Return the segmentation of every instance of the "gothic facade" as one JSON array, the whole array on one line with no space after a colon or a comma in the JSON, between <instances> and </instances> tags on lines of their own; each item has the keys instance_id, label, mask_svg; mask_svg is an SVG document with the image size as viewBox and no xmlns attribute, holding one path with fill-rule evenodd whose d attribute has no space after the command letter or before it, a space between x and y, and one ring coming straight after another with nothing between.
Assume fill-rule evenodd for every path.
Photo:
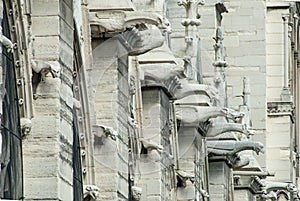
<instances>
[{"instance_id":1,"label":"gothic facade","mask_svg":"<svg viewBox=\"0 0 300 201\"><path fill-rule=\"evenodd\" d=\"M300 96L300 66L299 49L300 3L296 1L256 0L108 0L1 0L0 5L0 39L1 45L0 92L1 96L0 185L0 200L126 201L272 201L300 201L300 164L300 120L299 100Z\"/></svg>"}]
</instances>

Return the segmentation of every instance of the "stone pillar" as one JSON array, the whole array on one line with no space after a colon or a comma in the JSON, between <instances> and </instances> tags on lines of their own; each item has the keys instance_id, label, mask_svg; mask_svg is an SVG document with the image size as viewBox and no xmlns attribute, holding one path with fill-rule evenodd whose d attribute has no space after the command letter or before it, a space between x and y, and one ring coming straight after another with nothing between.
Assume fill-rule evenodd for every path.
<instances>
[{"instance_id":1,"label":"stone pillar","mask_svg":"<svg viewBox=\"0 0 300 201\"><path fill-rule=\"evenodd\" d=\"M96 113L91 115L97 118L92 118L93 126L93 139L95 167L95 185L102 189L98 200L128 200L128 194L128 124L129 110L128 106L129 100L128 77L128 69L127 62L128 58L126 49L117 38L112 38L105 41L100 39L92 39L93 53L93 70L89 71L90 85L93 90L93 96L91 100Z\"/></svg>"},{"instance_id":2,"label":"stone pillar","mask_svg":"<svg viewBox=\"0 0 300 201\"><path fill-rule=\"evenodd\" d=\"M50 73L39 83L35 92L34 108L35 112L32 121L32 132L23 141L24 169L24 184L25 198L29 200L73 200L72 148L73 138L73 115L72 111L73 105L73 96L72 87L73 77L72 75L73 69L73 6L71 0L52 1L45 0L35 1L32 5L32 43L33 51L32 55L34 60L38 60L53 66L58 69L60 74L56 77L52 77Z\"/></svg>"},{"instance_id":3,"label":"stone pillar","mask_svg":"<svg viewBox=\"0 0 300 201\"><path fill-rule=\"evenodd\" d=\"M171 161L169 158L171 155L170 147L171 148L169 137L169 112L170 108L169 104L169 97L161 87L153 87L149 88L142 88L143 116L143 129L142 146L140 164L141 178L140 182L143 190L143 192L141 200L146 201L153 200L161 201L166 200L165 189L165 184L170 182L165 176L165 171ZM151 142L152 146L147 145ZM157 146L157 148L153 148L153 146Z\"/></svg>"},{"instance_id":4,"label":"stone pillar","mask_svg":"<svg viewBox=\"0 0 300 201\"><path fill-rule=\"evenodd\" d=\"M222 158L215 157L217 158L210 158L209 163L209 181L210 197L210 201L215 201L226 200L231 201L233 200L232 193L233 186L232 175L232 171L231 169L226 162L226 158Z\"/></svg>"}]
</instances>

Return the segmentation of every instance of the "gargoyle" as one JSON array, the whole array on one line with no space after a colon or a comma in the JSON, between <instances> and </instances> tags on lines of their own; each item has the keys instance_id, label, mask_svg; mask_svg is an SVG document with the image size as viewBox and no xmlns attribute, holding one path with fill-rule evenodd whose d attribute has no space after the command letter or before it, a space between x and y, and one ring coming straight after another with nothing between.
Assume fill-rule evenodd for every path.
<instances>
[{"instance_id":1,"label":"gargoyle","mask_svg":"<svg viewBox=\"0 0 300 201\"><path fill-rule=\"evenodd\" d=\"M278 182L269 181L262 179L261 181L264 185L265 186L265 190L268 192L278 190L285 190L289 192L297 192L297 188L294 184L290 183Z\"/></svg>"},{"instance_id":2,"label":"gargoyle","mask_svg":"<svg viewBox=\"0 0 300 201\"><path fill-rule=\"evenodd\" d=\"M43 80L49 72L52 76L54 78L58 77L58 76L60 69L49 63L41 60L31 60L31 65L33 72L41 75L41 79Z\"/></svg>"},{"instance_id":3,"label":"gargoyle","mask_svg":"<svg viewBox=\"0 0 300 201\"><path fill-rule=\"evenodd\" d=\"M133 201L140 201L142 193L142 188L136 186L132 186L131 189L131 190Z\"/></svg>"},{"instance_id":4,"label":"gargoyle","mask_svg":"<svg viewBox=\"0 0 300 201\"><path fill-rule=\"evenodd\" d=\"M205 94L211 98L217 98L217 93L218 93L217 89L208 85L202 84L193 84L185 82L184 83L181 79L181 87L176 89L175 93L174 94L174 99L181 99L190 95L199 94Z\"/></svg>"},{"instance_id":5,"label":"gargoyle","mask_svg":"<svg viewBox=\"0 0 300 201\"><path fill-rule=\"evenodd\" d=\"M239 123L218 122L213 121L215 120L210 120L206 130L206 137L214 137L221 134L228 132L238 132L246 135L247 137L254 134L253 131L248 129L247 126Z\"/></svg>"},{"instance_id":6,"label":"gargoyle","mask_svg":"<svg viewBox=\"0 0 300 201\"><path fill-rule=\"evenodd\" d=\"M162 146L150 141L151 140L140 139L142 140L140 140L144 148L148 151L156 150L157 152L162 153L163 153L164 149L163 146Z\"/></svg>"},{"instance_id":7,"label":"gargoyle","mask_svg":"<svg viewBox=\"0 0 300 201\"><path fill-rule=\"evenodd\" d=\"M201 122L205 122L212 118L215 118L221 116L226 117L235 121L236 121L244 116L244 113L241 113L236 111L232 109L219 107L201 107L203 106L178 105L176 108L176 118L182 122L185 123L190 124L194 124L198 125Z\"/></svg>"},{"instance_id":8,"label":"gargoyle","mask_svg":"<svg viewBox=\"0 0 300 201\"><path fill-rule=\"evenodd\" d=\"M20 122L21 126L21 131L23 136L26 136L31 131L32 123L31 125L31 120L27 118L21 118Z\"/></svg>"},{"instance_id":9,"label":"gargoyle","mask_svg":"<svg viewBox=\"0 0 300 201\"><path fill-rule=\"evenodd\" d=\"M242 151L247 150L252 150L256 152L258 155L261 151L261 153L264 153L264 148L263 144L259 142L249 141L239 141L227 140L223 140L221 141L209 141L207 142L208 154L212 156L214 155L217 156L229 156L234 155Z\"/></svg>"},{"instance_id":10,"label":"gargoyle","mask_svg":"<svg viewBox=\"0 0 300 201\"><path fill-rule=\"evenodd\" d=\"M152 64L149 64L141 66L141 72L143 75L142 80L147 83L150 82L161 83L165 81L169 80L181 75L183 72L183 68L180 66L179 66L172 64L164 64L163 66L159 65Z\"/></svg>"},{"instance_id":11,"label":"gargoyle","mask_svg":"<svg viewBox=\"0 0 300 201\"><path fill-rule=\"evenodd\" d=\"M117 139L118 135L117 131L116 131L111 127L106 126L102 125L98 126L104 129L103 130L105 135L105 137L109 137L113 140L115 141Z\"/></svg>"},{"instance_id":12,"label":"gargoyle","mask_svg":"<svg viewBox=\"0 0 300 201\"><path fill-rule=\"evenodd\" d=\"M7 50L7 52L11 52L11 50L12 50L14 46L12 42L10 41L12 40L10 40L6 37L4 35L0 34L0 41L2 44Z\"/></svg>"},{"instance_id":13,"label":"gargoyle","mask_svg":"<svg viewBox=\"0 0 300 201\"><path fill-rule=\"evenodd\" d=\"M193 183L195 181L195 177L194 174L189 173L182 170L176 170L176 175L177 173L178 182L177 180L178 184L176 184L180 187L186 187L186 181L189 180Z\"/></svg>"},{"instance_id":14,"label":"gargoyle","mask_svg":"<svg viewBox=\"0 0 300 201\"><path fill-rule=\"evenodd\" d=\"M158 28L154 29L154 28L142 30L141 31L134 27L133 27L118 36L121 42L126 46L128 53L128 55L133 56L143 54L155 48L162 46L164 42L164 37L163 37L161 32Z\"/></svg>"},{"instance_id":15,"label":"gargoyle","mask_svg":"<svg viewBox=\"0 0 300 201\"><path fill-rule=\"evenodd\" d=\"M99 188L97 186L93 185L83 185L83 191L84 197L84 201L95 201L99 195L100 191L99 193Z\"/></svg>"},{"instance_id":16,"label":"gargoyle","mask_svg":"<svg viewBox=\"0 0 300 201\"><path fill-rule=\"evenodd\" d=\"M248 157L243 155L238 155L238 157L235 157L235 159L232 164L232 167L236 169L239 168L246 166L250 163L250 161Z\"/></svg>"},{"instance_id":17,"label":"gargoyle","mask_svg":"<svg viewBox=\"0 0 300 201\"><path fill-rule=\"evenodd\" d=\"M265 192L258 197L260 197L260 201L271 201L269 200L273 201L277 201L277 194L273 191L268 192L270 193Z\"/></svg>"}]
</instances>

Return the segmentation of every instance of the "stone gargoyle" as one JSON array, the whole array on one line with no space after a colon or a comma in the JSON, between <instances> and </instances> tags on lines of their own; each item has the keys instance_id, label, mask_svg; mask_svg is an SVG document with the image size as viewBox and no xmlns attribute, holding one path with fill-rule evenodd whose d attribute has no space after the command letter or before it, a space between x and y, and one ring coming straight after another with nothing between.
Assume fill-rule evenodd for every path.
<instances>
[{"instance_id":1,"label":"stone gargoyle","mask_svg":"<svg viewBox=\"0 0 300 201\"><path fill-rule=\"evenodd\" d=\"M188 180L193 183L195 181L195 177L194 174L186 172L187 171L180 170L176 170L176 173L178 180L177 182L181 184L178 185L184 187L186 186L186 181L188 181Z\"/></svg>"},{"instance_id":2,"label":"stone gargoyle","mask_svg":"<svg viewBox=\"0 0 300 201\"><path fill-rule=\"evenodd\" d=\"M27 118L21 118L20 122L22 134L22 136L25 136L30 133L32 125L31 120Z\"/></svg>"},{"instance_id":3,"label":"stone gargoyle","mask_svg":"<svg viewBox=\"0 0 300 201\"><path fill-rule=\"evenodd\" d=\"M159 153L163 153L164 149L162 145L158 145L158 144L149 140L144 139L140 139L140 141L145 149L147 149L147 151L150 151L155 150Z\"/></svg>"},{"instance_id":4,"label":"stone gargoyle","mask_svg":"<svg viewBox=\"0 0 300 201\"><path fill-rule=\"evenodd\" d=\"M31 65L33 72L41 75L41 79L43 80L49 72L51 74L53 78L59 77L58 76L60 70L59 67L57 67L47 62L40 60L31 60Z\"/></svg>"},{"instance_id":5,"label":"stone gargoyle","mask_svg":"<svg viewBox=\"0 0 300 201\"><path fill-rule=\"evenodd\" d=\"M100 193L100 191L98 187L94 185L83 185L83 189L84 201L96 201L96 200Z\"/></svg>"},{"instance_id":6,"label":"stone gargoyle","mask_svg":"<svg viewBox=\"0 0 300 201\"><path fill-rule=\"evenodd\" d=\"M206 129L205 136L208 137L214 137L227 132L236 132L244 134L248 137L254 134L254 131L249 129L248 128L245 124L237 123L221 122L217 122L214 120L209 120L209 122L207 125L205 131Z\"/></svg>"},{"instance_id":7,"label":"stone gargoyle","mask_svg":"<svg viewBox=\"0 0 300 201\"><path fill-rule=\"evenodd\" d=\"M0 41L3 46L7 49L7 52L11 52L11 50L12 50L14 46L12 42L10 41L12 40L10 40L6 37L4 35L0 34Z\"/></svg>"},{"instance_id":8,"label":"stone gargoyle","mask_svg":"<svg viewBox=\"0 0 300 201\"><path fill-rule=\"evenodd\" d=\"M287 191L287 192L291 193L291 200L295 201L299 201L298 191L297 187L293 184L291 183L277 182L269 181L262 179L261 182L264 186L264 191L267 196L270 192L281 190Z\"/></svg>"},{"instance_id":9,"label":"stone gargoyle","mask_svg":"<svg viewBox=\"0 0 300 201\"><path fill-rule=\"evenodd\" d=\"M162 46L164 42L164 38L161 32L158 28L151 28L143 30L138 30L138 29L134 27L127 30L118 36L117 36L122 43L126 46L128 53L128 55L133 56L143 54L155 48Z\"/></svg>"},{"instance_id":10,"label":"stone gargoyle","mask_svg":"<svg viewBox=\"0 0 300 201\"><path fill-rule=\"evenodd\" d=\"M182 75L183 71L183 67L173 64L166 64L162 65L152 64L146 64L148 65L143 65L140 67L141 75L141 79L145 84L150 83L162 83L171 79L179 79L178 76ZM181 88L180 81L181 80L177 80L178 84L178 87Z\"/></svg>"},{"instance_id":11,"label":"stone gargoyle","mask_svg":"<svg viewBox=\"0 0 300 201\"><path fill-rule=\"evenodd\" d=\"M232 161L232 167L235 169L241 168L248 165L250 162L249 157L244 155L239 154L238 156L234 158L234 161Z\"/></svg>"},{"instance_id":12,"label":"stone gargoyle","mask_svg":"<svg viewBox=\"0 0 300 201\"><path fill-rule=\"evenodd\" d=\"M142 194L142 189L141 187L133 186L132 185L131 190L133 201L140 201Z\"/></svg>"},{"instance_id":13,"label":"stone gargoyle","mask_svg":"<svg viewBox=\"0 0 300 201\"><path fill-rule=\"evenodd\" d=\"M177 88L175 91L174 95L174 99L181 99L188 96L193 95L200 94L204 94L208 96L209 98L213 99L217 99L218 97L218 92L216 88L209 85L201 84L195 84L189 83L183 79L180 80L181 84L181 87Z\"/></svg>"},{"instance_id":14,"label":"stone gargoyle","mask_svg":"<svg viewBox=\"0 0 300 201\"><path fill-rule=\"evenodd\" d=\"M219 117L226 117L235 121L236 121L243 117L245 113L238 112L232 109L221 107L205 107L201 106L181 105L177 105L176 108L176 117L178 121L179 119L182 123L199 125L199 123L208 121L209 119Z\"/></svg>"},{"instance_id":15,"label":"stone gargoyle","mask_svg":"<svg viewBox=\"0 0 300 201\"><path fill-rule=\"evenodd\" d=\"M118 132L111 127L106 126L102 125L98 126L101 127L103 130L105 137L109 137L113 140L115 141L116 140L118 136Z\"/></svg>"},{"instance_id":16,"label":"stone gargoyle","mask_svg":"<svg viewBox=\"0 0 300 201\"><path fill-rule=\"evenodd\" d=\"M262 143L258 142L250 141L245 141L223 140L219 140L217 141L207 141L208 154L211 156L230 156L235 155L240 152L243 151L248 150L252 150L256 152L258 155L261 151L261 153L264 153L264 147Z\"/></svg>"}]
</instances>

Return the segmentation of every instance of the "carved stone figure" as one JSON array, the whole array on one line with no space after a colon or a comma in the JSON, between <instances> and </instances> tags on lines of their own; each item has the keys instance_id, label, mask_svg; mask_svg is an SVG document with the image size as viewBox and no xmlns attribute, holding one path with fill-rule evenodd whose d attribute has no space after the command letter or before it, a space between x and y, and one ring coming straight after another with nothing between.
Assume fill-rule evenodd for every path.
<instances>
[{"instance_id":1,"label":"carved stone figure","mask_svg":"<svg viewBox=\"0 0 300 201\"><path fill-rule=\"evenodd\" d=\"M249 141L238 141L228 140L225 140L221 141L208 141L207 144L208 151L209 155L214 156L212 155L219 156L227 156L234 155L242 151L247 150L252 150L256 152L258 155L261 151L261 153L264 153L264 148L263 144L259 142Z\"/></svg>"},{"instance_id":2,"label":"carved stone figure","mask_svg":"<svg viewBox=\"0 0 300 201\"><path fill-rule=\"evenodd\" d=\"M20 122L21 126L21 131L23 136L25 136L30 133L32 125L31 122L31 120L27 118L21 118Z\"/></svg>"},{"instance_id":3,"label":"carved stone figure","mask_svg":"<svg viewBox=\"0 0 300 201\"><path fill-rule=\"evenodd\" d=\"M159 145L156 143L152 142L149 140L142 139L140 140L144 148L148 150L149 151L155 150L160 153L162 153L164 149L163 146Z\"/></svg>"},{"instance_id":4,"label":"carved stone figure","mask_svg":"<svg viewBox=\"0 0 300 201\"><path fill-rule=\"evenodd\" d=\"M96 13L90 15L89 18L90 22L92 26L99 26L101 30L111 32L121 32L128 28L131 28L137 25L142 25L140 24L147 25L154 25L163 30L170 30L170 24L168 20L160 15L156 13L145 12L141 11L113 11L105 12L101 11L103 12L94 12Z\"/></svg>"},{"instance_id":5,"label":"carved stone figure","mask_svg":"<svg viewBox=\"0 0 300 201\"><path fill-rule=\"evenodd\" d=\"M232 167L235 169L240 168L246 166L250 163L249 157L247 156L241 155L241 154L234 158L234 161L232 161Z\"/></svg>"},{"instance_id":6,"label":"carved stone figure","mask_svg":"<svg viewBox=\"0 0 300 201\"><path fill-rule=\"evenodd\" d=\"M235 121L240 118L241 118L245 115L244 114L228 108L216 107L206 107L198 106L182 105L178 105L176 108L176 118L182 122L183 123L191 124L195 124L197 125L201 122L205 122L212 118L214 118L222 116L222 117L226 117Z\"/></svg>"},{"instance_id":7,"label":"carved stone figure","mask_svg":"<svg viewBox=\"0 0 300 201\"><path fill-rule=\"evenodd\" d=\"M142 188L136 186L132 186L131 189L131 190L133 201L140 201L142 193Z\"/></svg>"},{"instance_id":8,"label":"carved stone figure","mask_svg":"<svg viewBox=\"0 0 300 201\"><path fill-rule=\"evenodd\" d=\"M149 82L153 81L154 82L160 83L170 79L172 79L183 74L183 67L177 65L171 64L158 65L152 64L142 65L141 70L142 75L141 79L146 81Z\"/></svg>"},{"instance_id":9,"label":"carved stone figure","mask_svg":"<svg viewBox=\"0 0 300 201\"><path fill-rule=\"evenodd\" d=\"M128 54L132 56L137 55L143 54L155 48L162 46L164 42L164 37L163 37L161 32L158 28L154 28L142 30L138 30L137 28L133 27L118 36L119 40L127 47Z\"/></svg>"},{"instance_id":10,"label":"carved stone figure","mask_svg":"<svg viewBox=\"0 0 300 201\"><path fill-rule=\"evenodd\" d=\"M59 67L55 67L55 66L47 62L40 60L31 60L31 66L34 72L41 75L41 79L43 80L46 76L50 72L53 78L58 77L58 74L60 70Z\"/></svg>"},{"instance_id":11,"label":"carved stone figure","mask_svg":"<svg viewBox=\"0 0 300 201\"><path fill-rule=\"evenodd\" d=\"M254 134L253 131L248 129L247 126L239 123L218 122L217 122L213 120L208 121L211 122L207 125L206 132L206 137L214 137L221 134L228 132L238 132L244 134L248 137L250 136L248 135L252 135Z\"/></svg>"},{"instance_id":12,"label":"carved stone figure","mask_svg":"<svg viewBox=\"0 0 300 201\"><path fill-rule=\"evenodd\" d=\"M215 60L214 65L217 66L221 66L225 67L227 66L227 62L225 60L225 56L223 42L222 43L223 39L222 31L220 27L219 26L216 30L216 37L213 38L215 41L216 42L214 46L215 50Z\"/></svg>"},{"instance_id":13,"label":"carved stone figure","mask_svg":"<svg viewBox=\"0 0 300 201\"><path fill-rule=\"evenodd\" d=\"M193 84L180 80L181 84L181 87L176 89L174 95L174 99L181 99L190 95L199 94L205 94L211 98L212 99L217 99L217 90L213 87L209 85L201 84Z\"/></svg>"},{"instance_id":14,"label":"carved stone figure","mask_svg":"<svg viewBox=\"0 0 300 201\"><path fill-rule=\"evenodd\" d=\"M93 185L83 185L83 191L84 197L84 201L96 201L97 197L98 197L100 192L99 193L99 188L97 186Z\"/></svg>"},{"instance_id":15,"label":"carved stone figure","mask_svg":"<svg viewBox=\"0 0 300 201\"><path fill-rule=\"evenodd\" d=\"M179 178L182 185L184 188L186 185L186 181L189 180L193 183L195 181L195 177L194 174L189 173L182 170L176 170L177 176Z\"/></svg>"},{"instance_id":16,"label":"carved stone figure","mask_svg":"<svg viewBox=\"0 0 300 201\"><path fill-rule=\"evenodd\" d=\"M102 127L104 132L105 137L109 137L113 140L116 140L118 136L117 130L116 132L112 127L110 127L102 125L100 125L101 129Z\"/></svg>"},{"instance_id":17,"label":"carved stone figure","mask_svg":"<svg viewBox=\"0 0 300 201\"><path fill-rule=\"evenodd\" d=\"M4 35L0 34L0 41L2 44L7 50L9 53L13 48L14 46L12 42L10 41L12 40L10 40L6 37Z\"/></svg>"}]
</instances>

